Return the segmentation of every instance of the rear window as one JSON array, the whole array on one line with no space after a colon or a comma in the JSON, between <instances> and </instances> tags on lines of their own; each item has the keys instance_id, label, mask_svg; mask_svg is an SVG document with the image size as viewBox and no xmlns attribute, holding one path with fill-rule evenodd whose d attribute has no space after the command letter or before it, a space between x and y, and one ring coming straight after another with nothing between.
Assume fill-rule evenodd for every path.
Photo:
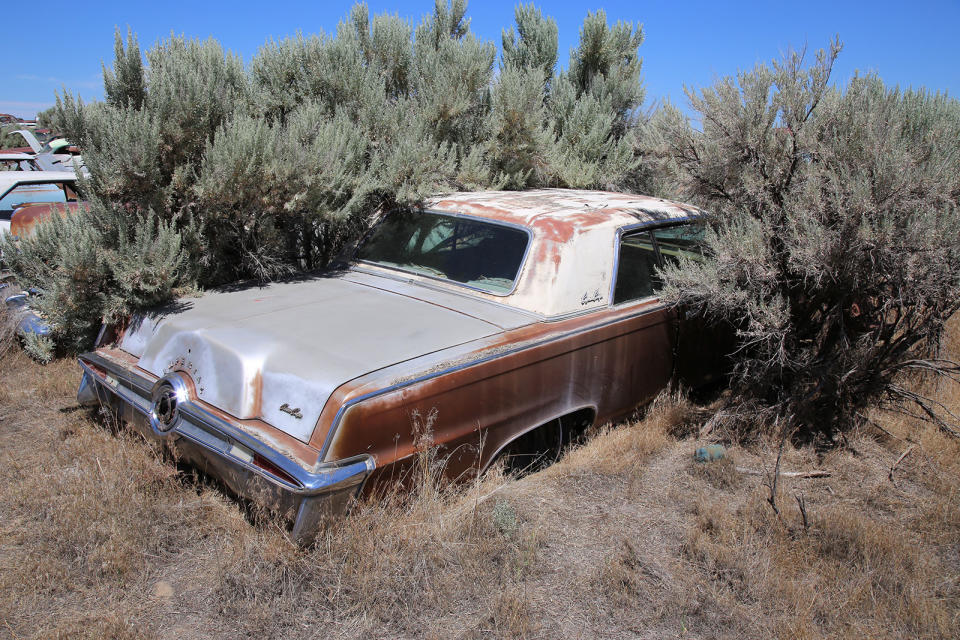
<instances>
[{"instance_id":1,"label":"rear window","mask_svg":"<svg viewBox=\"0 0 960 640\"><path fill-rule=\"evenodd\" d=\"M358 249L356 258L363 261L464 285L502 296L512 291L526 252L529 236L525 231L512 227L464 217L417 211L396 211L389 214L372 231Z\"/></svg>"}]
</instances>

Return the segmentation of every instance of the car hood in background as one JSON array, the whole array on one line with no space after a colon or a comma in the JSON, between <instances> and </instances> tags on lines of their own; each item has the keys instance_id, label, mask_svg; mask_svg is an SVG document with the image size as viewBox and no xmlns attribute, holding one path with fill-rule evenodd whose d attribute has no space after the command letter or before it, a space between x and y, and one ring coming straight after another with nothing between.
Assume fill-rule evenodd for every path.
<instances>
[{"instance_id":1,"label":"car hood in background","mask_svg":"<svg viewBox=\"0 0 960 640\"><path fill-rule=\"evenodd\" d=\"M260 418L306 443L330 394L345 382L384 367L534 322L534 316L483 300L360 271L347 271L329 277L207 294L201 298L180 300L177 307L136 318L122 339L121 348L139 358L139 366L158 377L178 370L190 375L200 399L240 419Z\"/></svg>"}]
</instances>

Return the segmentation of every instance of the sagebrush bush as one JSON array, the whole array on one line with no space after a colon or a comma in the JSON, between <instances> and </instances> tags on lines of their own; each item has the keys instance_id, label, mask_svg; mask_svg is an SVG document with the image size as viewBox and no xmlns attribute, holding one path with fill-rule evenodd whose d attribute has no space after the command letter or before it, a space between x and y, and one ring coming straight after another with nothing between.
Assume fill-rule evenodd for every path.
<instances>
[{"instance_id":1,"label":"sagebrush bush","mask_svg":"<svg viewBox=\"0 0 960 640\"><path fill-rule=\"evenodd\" d=\"M180 234L169 224L155 218L131 213L94 199L89 208L68 216L54 215L31 234L18 240L0 236L0 251L24 289L38 288L43 294L32 298L31 305L45 317L53 329L52 340L68 352L86 348L98 332L102 319L110 322L120 320L134 310L166 302L193 280Z\"/></svg>"},{"instance_id":2,"label":"sagebrush bush","mask_svg":"<svg viewBox=\"0 0 960 640\"><path fill-rule=\"evenodd\" d=\"M200 42L173 35L142 54L135 34L116 32L114 62L103 70L105 101L86 104L66 92L46 118L82 147L90 176L83 187L94 203L94 229L85 216L52 225L25 244L10 266L26 281L44 291L43 309L56 324L58 342L69 349L84 348L101 319L163 301L182 288L208 287L250 278L268 280L326 265L347 241L361 233L375 211L412 204L440 191L551 186L620 188L637 183L635 126L643 97L638 52L643 37L640 28L622 22L610 27L603 11L588 14L567 70L557 72L557 24L531 5L516 7L516 29L505 30L499 68L497 46L472 34L464 0L437 1L433 12L416 24L393 15L370 16L366 4L355 5L334 32L267 42L247 65L212 39ZM90 276L98 284L76 286Z\"/></svg>"},{"instance_id":3,"label":"sagebrush bush","mask_svg":"<svg viewBox=\"0 0 960 640\"><path fill-rule=\"evenodd\" d=\"M699 93L688 93L703 130L694 129L675 108L658 117L663 151L686 194L715 213L716 224L706 241L713 260L683 263L664 272L667 298L737 327L736 369L733 381L737 408L730 416L831 437L863 421L865 408L877 404L929 418L949 430L946 408L907 389L901 382L905 372L945 373L956 380L957 366L937 358L945 321L960 308L960 158L960 103L944 95L887 87L875 75L857 76L840 88L830 85L831 68L841 46L837 42L807 67L801 52L720 81Z\"/></svg>"}]
</instances>

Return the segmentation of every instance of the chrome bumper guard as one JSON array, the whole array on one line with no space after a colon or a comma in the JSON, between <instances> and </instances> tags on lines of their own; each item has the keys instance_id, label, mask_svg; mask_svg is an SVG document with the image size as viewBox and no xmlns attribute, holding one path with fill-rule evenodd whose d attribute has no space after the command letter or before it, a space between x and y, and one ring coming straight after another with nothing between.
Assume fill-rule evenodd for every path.
<instances>
[{"instance_id":1,"label":"chrome bumper guard","mask_svg":"<svg viewBox=\"0 0 960 640\"><path fill-rule=\"evenodd\" d=\"M348 510L375 466L372 457L365 455L333 462L319 462L312 468L306 467L255 437L208 411L189 397L178 397L176 420L164 431L165 425L157 420L155 398L167 377L154 381L116 365L95 353L83 354L79 361L83 374L78 390L78 401L85 406L107 406L115 409L124 421L132 425L150 441L167 444L181 457L221 480L234 492L293 520L292 538L300 544L308 544L313 541L325 521ZM104 376L92 367L105 371Z\"/></svg>"}]
</instances>

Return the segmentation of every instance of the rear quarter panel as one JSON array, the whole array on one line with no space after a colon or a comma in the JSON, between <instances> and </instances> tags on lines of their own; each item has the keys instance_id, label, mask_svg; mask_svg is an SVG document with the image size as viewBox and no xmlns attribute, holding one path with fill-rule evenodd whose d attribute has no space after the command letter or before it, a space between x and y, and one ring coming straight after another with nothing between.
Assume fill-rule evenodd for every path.
<instances>
[{"instance_id":1,"label":"rear quarter panel","mask_svg":"<svg viewBox=\"0 0 960 640\"><path fill-rule=\"evenodd\" d=\"M650 399L669 383L672 371L672 314L654 300L617 310L608 309L561 321L543 322L502 334L498 344L485 350L494 354L475 353L475 360L399 385L350 405L342 414L323 457L329 461L366 453L375 456L378 476L394 475L416 452L414 427L418 414L421 422L433 414L432 439L447 462L446 474L453 477L485 468L505 445L524 433L551 420L583 408L593 409L598 421L605 421L627 414ZM348 403L358 395L366 382L360 379L332 397Z\"/></svg>"}]
</instances>

